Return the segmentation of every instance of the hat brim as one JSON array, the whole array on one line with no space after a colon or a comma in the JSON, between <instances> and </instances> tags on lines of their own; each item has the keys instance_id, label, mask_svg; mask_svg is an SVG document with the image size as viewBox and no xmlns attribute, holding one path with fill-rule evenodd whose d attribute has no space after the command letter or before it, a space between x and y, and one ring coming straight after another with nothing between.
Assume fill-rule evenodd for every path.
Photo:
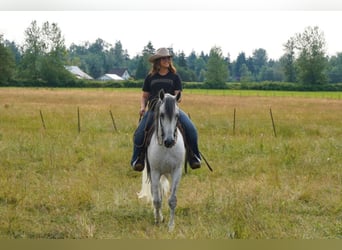
<instances>
[{"instance_id":1,"label":"hat brim","mask_svg":"<svg viewBox=\"0 0 342 250\"><path fill-rule=\"evenodd\" d=\"M161 55L154 55L149 58L149 62L153 63L154 61L160 58L165 57L171 57L171 58L174 56L170 55L165 56Z\"/></svg>"}]
</instances>

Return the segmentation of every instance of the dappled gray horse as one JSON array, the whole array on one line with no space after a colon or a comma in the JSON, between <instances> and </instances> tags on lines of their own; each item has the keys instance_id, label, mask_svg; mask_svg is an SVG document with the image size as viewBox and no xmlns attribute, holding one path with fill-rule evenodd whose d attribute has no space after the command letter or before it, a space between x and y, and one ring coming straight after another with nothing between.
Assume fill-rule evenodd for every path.
<instances>
[{"instance_id":1,"label":"dappled gray horse","mask_svg":"<svg viewBox=\"0 0 342 250\"><path fill-rule=\"evenodd\" d=\"M144 169L142 183L142 188L139 194L138 194L140 198L145 197L152 200L154 208L154 215L155 223L158 224L164 220L161 212L162 200L169 188L169 179L171 182L170 194L168 202L170 210L169 231L173 230L174 224L175 209L177 205L177 199L176 194L181 179L182 171L182 167L184 163L186 151L183 137L177 125L178 124L179 110L177 103L180 98L180 93L175 96L169 94L165 94L162 89L159 93L159 98L154 111L155 114L154 129L149 145L147 148L146 166Z\"/></svg>"}]
</instances>

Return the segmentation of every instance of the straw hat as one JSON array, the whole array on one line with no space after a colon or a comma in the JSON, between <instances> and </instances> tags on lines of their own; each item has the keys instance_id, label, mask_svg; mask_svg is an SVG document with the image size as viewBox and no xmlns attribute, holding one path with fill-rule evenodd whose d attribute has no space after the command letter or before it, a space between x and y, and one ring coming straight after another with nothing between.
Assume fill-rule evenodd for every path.
<instances>
[{"instance_id":1,"label":"straw hat","mask_svg":"<svg viewBox=\"0 0 342 250\"><path fill-rule=\"evenodd\" d=\"M164 57L172 57L172 56L167 48L159 48L154 55L152 55L149 59L150 62L152 63L157 59Z\"/></svg>"}]
</instances>

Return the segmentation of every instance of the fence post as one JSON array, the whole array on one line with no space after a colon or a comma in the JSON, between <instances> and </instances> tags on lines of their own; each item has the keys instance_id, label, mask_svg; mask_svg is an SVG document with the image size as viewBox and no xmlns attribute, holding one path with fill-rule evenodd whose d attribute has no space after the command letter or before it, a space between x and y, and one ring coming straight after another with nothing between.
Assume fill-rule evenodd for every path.
<instances>
[{"instance_id":1,"label":"fence post","mask_svg":"<svg viewBox=\"0 0 342 250\"><path fill-rule=\"evenodd\" d=\"M42 112L40 109L40 115L42 123L44 130L46 129L45 123Z\"/></svg>"},{"instance_id":2,"label":"fence post","mask_svg":"<svg viewBox=\"0 0 342 250\"><path fill-rule=\"evenodd\" d=\"M111 117L114 130L117 132L117 129L113 115L111 109L109 112Z\"/></svg>"},{"instance_id":3,"label":"fence post","mask_svg":"<svg viewBox=\"0 0 342 250\"><path fill-rule=\"evenodd\" d=\"M234 108L233 124L233 135L235 135L235 131L236 117L236 108Z\"/></svg>"},{"instance_id":4,"label":"fence post","mask_svg":"<svg viewBox=\"0 0 342 250\"><path fill-rule=\"evenodd\" d=\"M271 108L270 107L270 114L272 122L273 130L275 137L277 137L275 126L275 125L272 112Z\"/></svg>"},{"instance_id":5,"label":"fence post","mask_svg":"<svg viewBox=\"0 0 342 250\"><path fill-rule=\"evenodd\" d=\"M81 131L80 118L80 114L79 107L77 107L77 111L78 121L78 133L82 132Z\"/></svg>"}]
</instances>

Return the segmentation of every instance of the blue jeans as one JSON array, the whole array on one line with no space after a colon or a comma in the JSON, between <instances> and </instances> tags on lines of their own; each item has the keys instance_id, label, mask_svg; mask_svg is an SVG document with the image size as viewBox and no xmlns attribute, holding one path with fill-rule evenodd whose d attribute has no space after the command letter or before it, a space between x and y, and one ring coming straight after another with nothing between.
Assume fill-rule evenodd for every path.
<instances>
[{"instance_id":1,"label":"blue jeans","mask_svg":"<svg viewBox=\"0 0 342 250\"><path fill-rule=\"evenodd\" d=\"M153 123L153 119L154 115L152 110L148 110L144 115L137 128L134 134L133 143L134 141L133 153L131 161L131 165L133 165L134 161L142 154L144 149L145 131L149 130ZM195 154L201 160L200 153L198 147L198 137L196 128L192 122L186 114L180 109L179 120L184 130L186 143L189 147L193 154Z\"/></svg>"}]
</instances>

